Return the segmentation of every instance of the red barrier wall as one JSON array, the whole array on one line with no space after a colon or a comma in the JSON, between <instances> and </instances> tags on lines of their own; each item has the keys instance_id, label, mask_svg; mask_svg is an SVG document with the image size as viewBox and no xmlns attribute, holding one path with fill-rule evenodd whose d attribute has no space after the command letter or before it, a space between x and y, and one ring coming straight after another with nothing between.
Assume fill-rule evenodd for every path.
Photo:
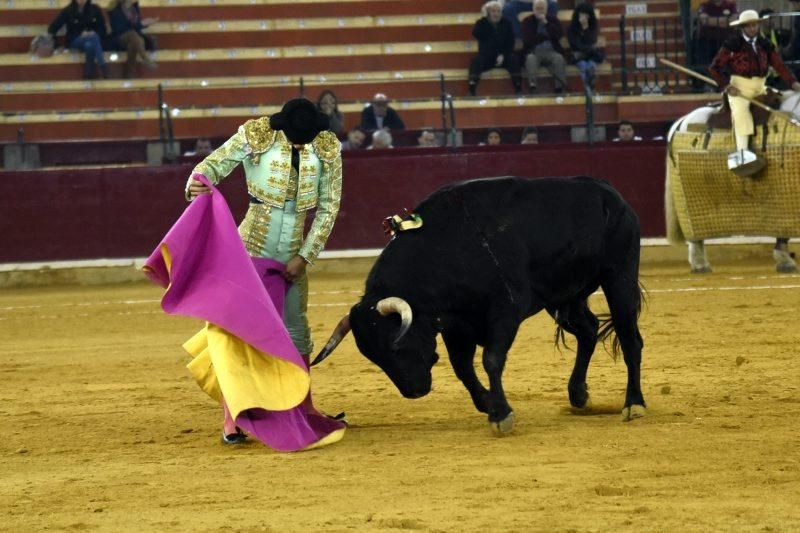
<instances>
[{"instance_id":1,"label":"red barrier wall","mask_svg":"<svg viewBox=\"0 0 800 533\"><path fill-rule=\"evenodd\" d=\"M640 216L643 237L664 236L663 208L665 145L659 142L630 143L602 143L591 147L575 144L523 146L467 147L453 153L445 149L398 149L391 151L346 152L344 158L344 186L342 208L327 249L380 248L386 241L380 225L384 217L412 207L436 188L453 181L488 176L515 175L535 177L589 175L605 179L617 188ZM0 172L0 262L14 262L147 256L186 206L182 190L192 166L179 166L139 167L13 172ZM238 169L220 188L238 219L243 215L247 201L241 174Z\"/></svg>"}]
</instances>

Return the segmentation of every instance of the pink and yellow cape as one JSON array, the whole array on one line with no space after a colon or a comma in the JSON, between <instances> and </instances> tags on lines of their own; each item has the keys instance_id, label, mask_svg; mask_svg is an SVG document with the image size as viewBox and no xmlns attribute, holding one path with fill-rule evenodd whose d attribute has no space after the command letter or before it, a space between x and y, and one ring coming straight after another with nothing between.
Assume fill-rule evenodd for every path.
<instances>
[{"instance_id":1,"label":"pink and yellow cape","mask_svg":"<svg viewBox=\"0 0 800 533\"><path fill-rule=\"evenodd\" d=\"M184 347L194 358L187 367L204 392L219 402L224 399L238 426L267 445L279 451L299 451L337 442L343 437L346 425L316 412L311 402L309 369L292 342L282 320L283 302L287 286L282 275L284 264L265 258L252 258L246 252L227 204L221 194L204 179L199 178L211 187L213 193L199 196L191 203L145 263L144 270L149 279L166 288L161 304L166 313L192 317L207 321L206 327L185 343Z\"/></svg>"}]
</instances>

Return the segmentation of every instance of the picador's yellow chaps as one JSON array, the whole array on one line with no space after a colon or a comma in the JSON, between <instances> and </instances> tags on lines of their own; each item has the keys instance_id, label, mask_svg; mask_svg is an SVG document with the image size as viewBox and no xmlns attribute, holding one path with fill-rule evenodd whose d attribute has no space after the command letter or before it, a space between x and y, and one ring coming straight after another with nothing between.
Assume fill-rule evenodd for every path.
<instances>
[{"instance_id":1,"label":"picador's yellow chaps","mask_svg":"<svg viewBox=\"0 0 800 533\"><path fill-rule=\"evenodd\" d=\"M754 134L754 123L752 114L750 110L750 102L743 97L727 95L731 109L732 120L735 136L748 136ZM731 78L731 84L739 90L743 96L751 99L766 93L766 78L749 78L733 75ZM748 149L746 144L743 146L737 146L738 149Z\"/></svg>"},{"instance_id":2,"label":"picador's yellow chaps","mask_svg":"<svg viewBox=\"0 0 800 533\"><path fill-rule=\"evenodd\" d=\"M764 135L761 127L756 128L753 143L756 152L767 160L767 167L755 177L741 177L730 171L726 163L729 155L735 148L734 139L729 130L715 130L710 134L700 131L675 132L668 151L665 199L668 239L675 243L736 235L800 237L800 129L773 115L768 122L767 148L765 152L761 151Z\"/></svg>"}]
</instances>

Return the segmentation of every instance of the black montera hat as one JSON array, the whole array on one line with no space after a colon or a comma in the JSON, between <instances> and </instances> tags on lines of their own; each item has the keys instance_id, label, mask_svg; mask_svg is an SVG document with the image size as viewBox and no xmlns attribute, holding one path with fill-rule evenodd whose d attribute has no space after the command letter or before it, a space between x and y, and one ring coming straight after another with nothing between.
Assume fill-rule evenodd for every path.
<instances>
[{"instance_id":1,"label":"black montera hat","mask_svg":"<svg viewBox=\"0 0 800 533\"><path fill-rule=\"evenodd\" d=\"M310 100L303 98L296 98L285 103L281 111L269 117L271 129L283 131L289 141L295 144L308 144L321 132L329 129L329 120L328 116L320 112Z\"/></svg>"}]
</instances>

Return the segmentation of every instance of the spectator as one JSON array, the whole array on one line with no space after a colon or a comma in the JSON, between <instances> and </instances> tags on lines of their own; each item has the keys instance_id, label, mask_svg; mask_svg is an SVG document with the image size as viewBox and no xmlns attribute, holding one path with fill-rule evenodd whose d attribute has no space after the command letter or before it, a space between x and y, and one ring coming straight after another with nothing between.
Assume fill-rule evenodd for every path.
<instances>
[{"instance_id":1,"label":"spectator","mask_svg":"<svg viewBox=\"0 0 800 533\"><path fill-rule=\"evenodd\" d=\"M694 51L694 63L701 72L707 72L707 68L723 43L730 34L729 22L735 19L738 11L736 0L706 0L698 7L697 30ZM704 83L699 81L692 81L696 90L702 90Z\"/></svg>"},{"instance_id":2,"label":"spectator","mask_svg":"<svg viewBox=\"0 0 800 533\"><path fill-rule=\"evenodd\" d=\"M100 66L104 78L109 78L108 68L103 55L102 41L106 34L105 21L101 9L92 3L92 0L71 0L70 4L62 10L49 26L47 32L54 37L62 27L66 24L66 32L65 47L74 50L83 51L85 55L85 60L83 78L92 80L96 75L95 63Z\"/></svg>"},{"instance_id":3,"label":"spectator","mask_svg":"<svg viewBox=\"0 0 800 533\"><path fill-rule=\"evenodd\" d=\"M526 127L523 131L521 140L521 144L538 144L539 142L538 136L538 132L537 128L533 127Z\"/></svg>"},{"instance_id":4,"label":"spectator","mask_svg":"<svg viewBox=\"0 0 800 533\"><path fill-rule=\"evenodd\" d=\"M643 139L640 137L635 135L634 127L632 122L625 120L620 122L618 129L618 137L614 138L613 142L641 141Z\"/></svg>"},{"instance_id":5,"label":"spectator","mask_svg":"<svg viewBox=\"0 0 800 533\"><path fill-rule=\"evenodd\" d=\"M184 153L184 156L191 157L207 157L213 152L213 148L210 139L206 138L198 138L196 141L195 146L193 151L188 151Z\"/></svg>"},{"instance_id":6,"label":"spectator","mask_svg":"<svg viewBox=\"0 0 800 533\"><path fill-rule=\"evenodd\" d=\"M480 143L480 145L486 145L493 146L502 144L502 139L500 130L496 128L493 128L488 130L486 138L484 142Z\"/></svg>"},{"instance_id":7,"label":"spectator","mask_svg":"<svg viewBox=\"0 0 800 533\"><path fill-rule=\"evenodd\" d=\"M537 73L540 65L546 66L554 76L555 93L562 93L566 87L566 71L565 52L560 42L565 33L557 17L547 15L547 0L535 0L533 6L533 14L522 21L521 27L522 37L526 58L526 68L528 75L530 92L535 93L537 89Z\"/></svg>"},{"instance_id":8,"label":"spectator","mask_svg":"<svg viewBox=\"0 0 800 533\"><path fill-rule=\"evenodd\" d=\"M363 109L361 117L361 128L367 131L379 130L384 128L389 129L404 130L405 126L402 120L398 114L389 104L389 100L385 94L381 93L377 93L373 98L372 103Z\"/></svg>"},{"instance_id":9,"label":"spectator","mask_svg":"<svg viewBox=\"0 0 800 533\"><path fill-rule=\"evenodd\" d=\"M578 68L585 87L594 90L596 77L596 66L604 60L604 53L597 48L599 29L594 9L589 3L581 3L575 8L567 33L569 43L575 63Z\"/></svg>"},{"instance_id":10,"label":"spectator","mask_svg":"<svg viewBox=\"0 0 800 533\"><path fill-rule=\"evenodd\" d=\"M770 16L774 13L773 9L766 8L758 12L758 16L765 21L759 31L759 36L769 42L779 51L783 49L788 43L788 39L785 38L785 34L779 29L775 29ZM777 75L774 69L770 69L767 75L767 79L766 84L771 87L778 88L784 88L779 75Z\"/></svg>"},{"instance_id":11,"label":"spectator","mask_svg":"<svg viewBox=\"0 0 800 533\"><path fill-rule=\"evenodd\" d=\"M392 144L393 139L391 135L388 130L380 129L373 132L372 137L372 141L371 145L367 149L369 150L376 149L390 149L394 148Z\"/></svg>"},{"instance_id":12,"label":"spectator","mask_svg":"<svg viewBox=\"0 0 800 533\"><path fill-rule=\"evenodd\" d=\"M344 120L343 115L338 109L338 100L334 93L330 90L324 90L319 96L316 106L318 110L328 116L330 123L330 131L334 132L337 136L342 134L344 130Z\"/></svg>"},{"instance_id":13,"label":"spectator","mask_svg":"<svg viewBox=\"0 0 800 533\"><path fill-rule=\"evenodd\" d=\"M418 147L439 147L435 134L431 131L427 130L423 130L417 140L418 144Z\"/></svg>"},{"instance_id":14,"label":"spectator","mask_svg":"<svg viewBox=\"0 0 800 533\"><path fill-rule=\"evenodd\" d=\"M788 45L783 50L783 55L786 60L796 60L800 59L800 17L796 16L792 18L791 36ZM792 11L800 11L800 0L790 0ZM791 67L796 76L800 75L800 70L796 67Z\"/></svg>"},{"instance_id":15,"label":"spectator","mask_svg":"<svg viewBox=\"0 0 800 533\"><path fill-rule=\"evenodd\" d=\"M528 12L533 10L533 2L517 0L508 0L502 10L502 14L504 18L508 19L511 23L515 39L519 42L519 46L514 47L521 50L521 32L519 19L519 15L524 12ZM548 0L548 7L547 11L548 15L557 16L559 7L557 0Z\"/></svg>"},{"instance_id":16,"label":"spectator","mask_svg":"<svg viewBox=\"0 0 800 533\"><path fill-rule=\"evenodd\" d=\"M342 143L342 150L353 150L360 149L363 145L366 135L362 128L356 125L347 135L347 140Z\"/></svg>"},{"instance_id":17,"label":"spectator","mask_svg":"<svg viewBox=\"0 0 800 533\"><path fill-rule=\"evenodd\" d=\"M138 0L112 0L108 8L111 35L109 41L109 48L125 51L127 55L127 60L125 68L125 77L130 78L134 77L137 59L141 59L142 63L150 69L155 69L157 65L146 51L155 49L155 41L151 37L144 34L142 30L157 22L159 18L150 18L142 19Z\"/></svg>"},{"instance_id":18,"label":"spectator","mask_svg":"<svg viewBox=\"0 0 800 533\"><path fill-rule=\"evenodd\" d=\"M478 43L478 53L472 60L469 67L469 94L474 97L482 73L493 68L504 68L509 72L514 89L517 94L521 93L521 68L518 57L514 50L514 38L510 21L502 17L502 7L499 1L492 0L483 5L482 12L482 18L478 19L473 27L472 34Z\"/></svg>"}]
</instances>

